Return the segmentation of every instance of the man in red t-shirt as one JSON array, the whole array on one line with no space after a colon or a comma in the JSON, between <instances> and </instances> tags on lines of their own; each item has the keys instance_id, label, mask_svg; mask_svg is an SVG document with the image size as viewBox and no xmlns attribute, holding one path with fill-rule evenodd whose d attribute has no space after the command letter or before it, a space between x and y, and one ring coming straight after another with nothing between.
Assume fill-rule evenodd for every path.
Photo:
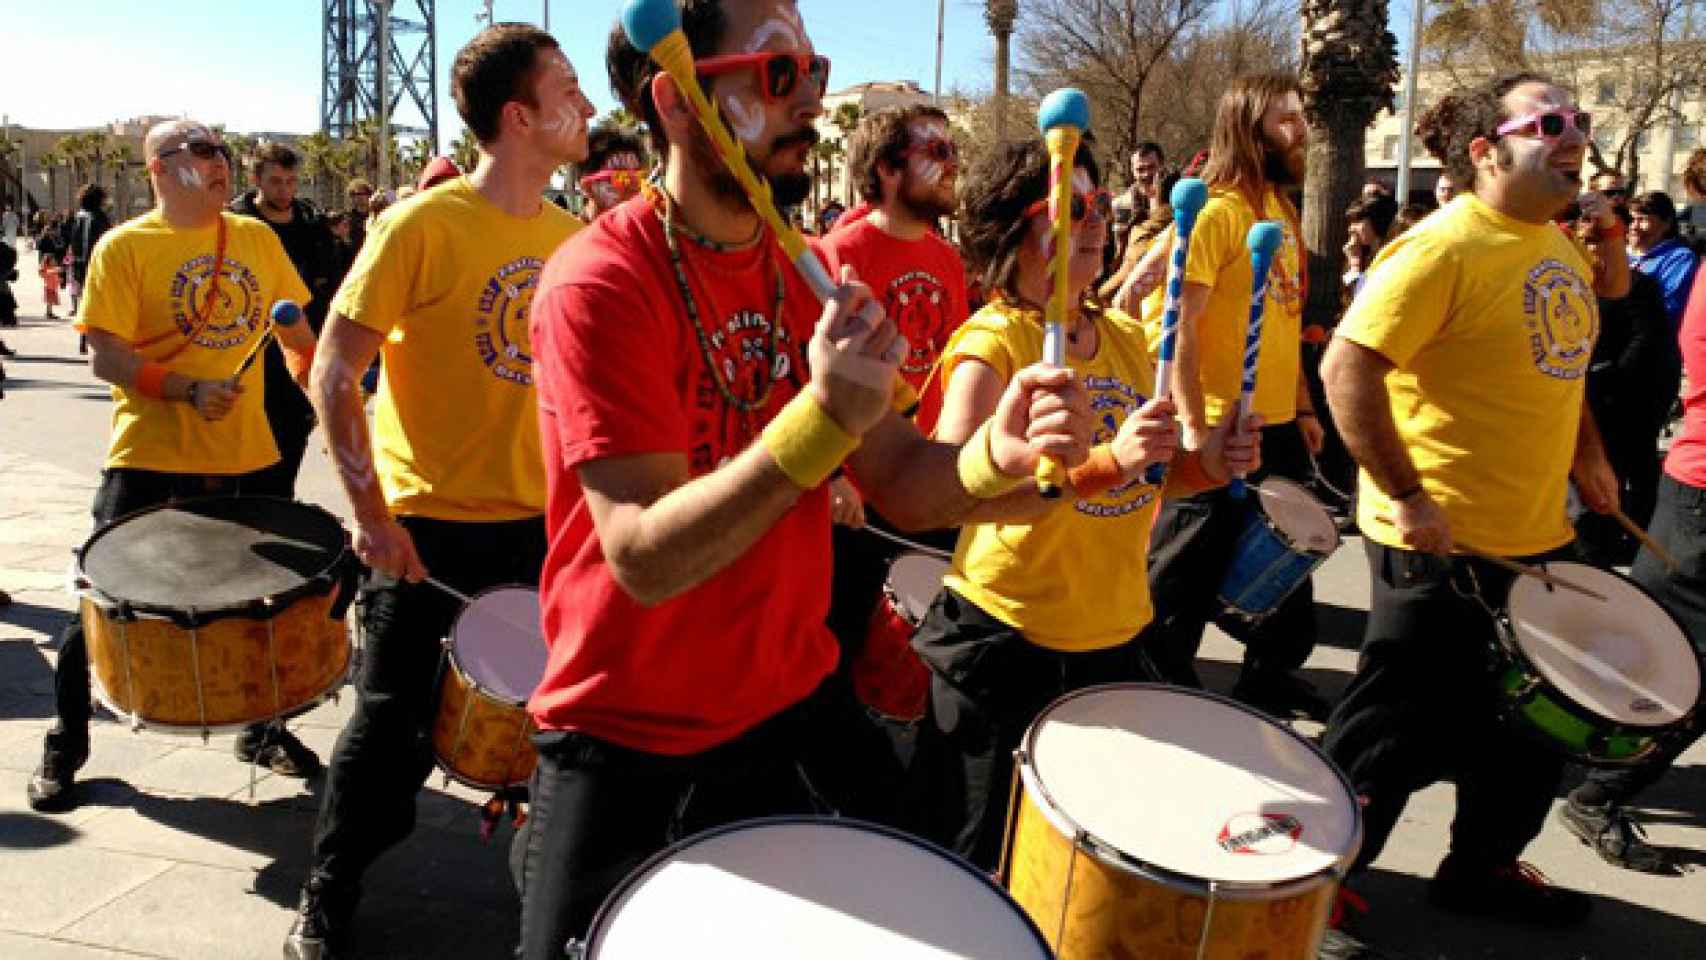
<instances>
[{"instance_id":1,"label":"man in red t-shirt","mask_svg":"<svg viewBox=\"0 0 1706 960\"><path fill-rule=\"evenodd\" d=\"M1026 488L1040 454L1082 463L1091 424L1084 392L1066 370L1024 370L987 425L963 449L927 441L889 406L905 343L848 269L829 304L820 307L724 168L677 84L615 33L608 66L626 106L644 119L667 169L660 188L601 217L548 263L531 316L547 484L548 551L540 582L544 630L550 650L545 676L530 703L541 760L531 786L533 808L512 857L522 895L522 956L560 958L617 881L673 838L744 817L835 808L868 814L842 764L859 711L830 680L837 648L826 626L830 568L828 476L844 459L887 515L910 529L955 523L987 499ZM827 76L791 0L696 0L683 4L683 28L708 92L783 206L804 199L809 183L804 173Z\"/></svg>"},{"instance_id":2,"label":"man in red t-shirt","mask_svg":"<svg viewBox=\"0 0 1706 960\"><path fill-rule=\"evenodd\" d=\"M964 265L957 251L937 233L938 221L954 212L960 163L945 112L926 104L884 110L867 116L851 135L848 166L868 212L857 219L846 218L822 243L832 265L850 265L871 289L910 346L899 372L919 398L915 421L928 436L940 411L943 385L933 382L941 349L968 314ZM866 524L889 533L893 528L879 514L865 511L861 494L847 477L831 483L835 564L829 624L841 645L841 664L859 683L859 695L878 711L908 720L923 709L925 672L897 631L879 631L867 649L873 614L891 563L903 549L864 528ZM952 534L925 538L930 546L952 551ZM916 665L916 677L899 675Z\"/></svg>"}]
</instances>

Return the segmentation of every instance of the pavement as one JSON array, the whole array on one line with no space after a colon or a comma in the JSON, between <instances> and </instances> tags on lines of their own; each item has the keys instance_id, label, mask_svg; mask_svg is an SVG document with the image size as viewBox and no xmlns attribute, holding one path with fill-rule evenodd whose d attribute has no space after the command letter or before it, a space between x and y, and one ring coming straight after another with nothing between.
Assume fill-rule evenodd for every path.
<instances>
[{"instance_id":1,"label":"pavement","mask_svg":"<svg viewBox=\"0 0 1706 960\"><path fill-rule=\"evenodd\" d=\"M233 759L231 738L136 732L104 714L94 725L92 759L81 775L85 801L69 815L39 815L27 809L23 790L53 715L52 674L58 633L74 603L64 586L72 549L88 536L90 504L106 445L111 401L76 351L76 335L65 322L44 320L31 252L22 252L21 325L0 335L20 356L6 361L5 401L0 401L0 586L15 599L0 618L0 960L115 960L119 958L242 960L277 957L307 863L319 785L252 770ZM1455 788L1442 783L1419 793L1361 889L1372 907L1362 930L1379 945L1425 960L1700 960L1706 953L1706 746L1697 745L1641 803L1652 839L1688 868L1681 876L1651 877L1612 867L1551 820L1525 856L1557 882L1592 894L1596 909L1587 924L1566 932L1542 932L1442 913L1425 903L1425 884L1446 848ZM518 905L507 875L508 825L486 843L479 837L479 794L434 777L419 798L417 831L372 869L359 915L355 957L423 959L508 957L515 939ZM1366 613L1369 586L1360 543L1352 539L1316 574L1320 643L1306 667L1310 680L1335 695L1351 675ZM349 690L291 724L325 758L354 702ZM330 465L314 442L304 469L301 497L348 517ZM1216 689L1230 688L1242 647L1212 629L1205 645L1205 680ZM742 920L731 918L730 937L738 937Z\"/></svg>"}]
</instances>

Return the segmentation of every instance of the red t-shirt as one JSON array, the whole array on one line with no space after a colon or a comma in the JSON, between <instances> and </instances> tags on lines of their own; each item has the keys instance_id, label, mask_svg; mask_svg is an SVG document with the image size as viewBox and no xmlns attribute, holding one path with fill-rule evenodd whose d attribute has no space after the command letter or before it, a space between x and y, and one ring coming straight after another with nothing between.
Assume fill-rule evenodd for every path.
<instances>
[{"instance_id":1,"label":"red t-shirt","mask_svg":"<svg viewBox=\"0 0 1706 960\"><path fill-rule=\"evenodd\" d=\"M969 315L963 262L955 249L932 231L910 242L891 236L864 218L843 229L835 229L821 243L835 270L844 265L852 265L861 281L870 287L909 344L911 354L901 362L901 375L922 395L916 420L922 432L929 433L940 414L942 385L936 382L928 392L923 388L951 334Z\"/></svg>"},{"instance_id":2,"label":"red t-shirt","mask_svg":"<svg viewBox=\"0 0 1706 960\"><path fill-rule=\"evenodd\" d=\"M703 584L655 607L642 607L616 583L604 556L575 468L591 460L651 453L680 453L696 478L741 452L806 382L805 348L820 312L816 299L772 241L736 253L715 253L682 238L682 255L718 373L714 380L678 288L660 220L642 196L608 213L551 257L532 305L531 329L547 485L548 552L541 576L543 627L550 651L545 675L529 706L540 729L579 731L629 748L670 755L697 753L725 742L807 696L833 668L838 648L826 626L831 562L829 506L826 486L808 492L738 560ZM732 383L735 396L749 397L776 373L767 403L749 415L726 401L717 382ZM770 350L777 267L785 278L784 327L774 361Z\"/></svg>"},{"instance_id":3,"label":"red t-shirt","mask_svg":"<svg viewBox=\"0 0 1706 960\"><path fill-rule=\"evenodd\" d=\"M1665 462L1665 472L1680 482L1697 487L1706 487L1706 270L1697 271L1690 293L1679 332L1679 343L1688 388L1683 396L1683 426L1671 446Z\"/></svg>"}]
</instances>

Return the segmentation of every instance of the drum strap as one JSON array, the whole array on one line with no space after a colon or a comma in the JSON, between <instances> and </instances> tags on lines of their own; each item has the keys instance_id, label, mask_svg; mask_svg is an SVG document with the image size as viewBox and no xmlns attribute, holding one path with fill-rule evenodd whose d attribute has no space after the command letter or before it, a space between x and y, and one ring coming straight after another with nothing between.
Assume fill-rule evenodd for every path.
<instances>
[{"instance_id":1,"label":"drum strap","mask_svg":"<svg viewBox=\"0 0 1706 960\"><path fill-rule=\"evenodd\" d=\"M217 220L215 255L207 293L193 313L189 332L184 336L184 340L159 357L155 358L155 362L164 363L171 361L193 344L213 317L216 301L219 294L219 281L223 267L227 241L227 227L222 213ZM159 335L135 343L134 347L138 352L181 333L175 325L171 329Z\"/></svg>"}]
</instances>

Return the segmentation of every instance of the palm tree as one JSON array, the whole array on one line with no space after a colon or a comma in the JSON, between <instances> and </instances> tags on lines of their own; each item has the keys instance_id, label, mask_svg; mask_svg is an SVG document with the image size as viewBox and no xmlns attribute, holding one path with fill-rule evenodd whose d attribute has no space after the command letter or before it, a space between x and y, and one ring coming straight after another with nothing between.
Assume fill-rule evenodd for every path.
<instances>
[{"instance_id":1,"label":"palm tree","mask_svg":"<svg viewBox=\"0 0 1706 960\"><path fill-rule=\"evenodd\" d=\"M986 0L984 12L986 23L995 40L994 114L996 118L996 138L999 143L1006 140L1005 122L1007 98L1009 94L1011 41L1017 17L1017 0Z\"/></svg>"},{"instance_id":2,"label":"palm tree","mask_svg":"<svg viewBox=\"0 0 1706 960\"><path fill-rule=\"evenodd\" d=\"M451 143L451 155L458 168L465 172L472 171L477 164L479 155L477 141L469 130L464 127L461 134Z\"/></svg>"},{"instance_id":3,"label":"palm tree","mask_svg":"<svg viewBox=\"0 0 1706 960\"><path fill-rule=\"evenodd\" d=\"M328 176L333 170L331 165L332 155L336 148L335 142L325 131L317 131L298 140L296 146L302 157L303 174L310 180L312 198L316 206L322 209L326 209Z\"/></svg>"},{"instance_id":4,"label":"palm tree","mask_svg":"<svg viewBox=\"0 0 1706 960\"><path fill-rule=\"evenodd\" d=\"M128 218L131 212L130 201L131 197L132 167L135 162L133 147L128 143L120 141L112 141L105 149L103 159L113 167L114 204L120 219Z\"/></svg>"},{"instance_id":5,"label":"palm tree","mask_svg":"<svg viewBox=\"0 0 1706 960\"><path fill-rule=\"evenodd\" d=\"M89 160L89 141L87 135L82 133L64 135L56 141L54 149L64 160L65 164L71 168L74 185L72 189L76 189L75 185L87 182L87 167Z\"/></svg>"},{"instance_id":6,"label":"palm tree","mask_svg":"<svg viewBox=\"0 0 1706 960\"><path fill-rule=\"evenodd\" d=\"M1387 29L1388 0L1301 0L1303 65L1300 73L1309 132L1308 161L1303 224L1308 276L1330 278L1342 273L1341 250L1347 234L1344 212L1358 194L1364 178L1364 134L1379 110L1391 108L1398 75L1395 38ZM1340 306L1337 283L1310 283L1304 321L1330 327Z\"/></svg>"},{"instance_id":7,"label":"palm tree","mask_svg":"<svg viewBox=\"0 0 1706 960\"><path fill-rule=\"evenodd\" d=\"M66 159L56 146L37 155L37 162L47 174L49 183L48 201L45 207L51 212L57 212L63 209L58 205L57 190L59 167L66 165Z\"/></svg>"}]
</instances>

